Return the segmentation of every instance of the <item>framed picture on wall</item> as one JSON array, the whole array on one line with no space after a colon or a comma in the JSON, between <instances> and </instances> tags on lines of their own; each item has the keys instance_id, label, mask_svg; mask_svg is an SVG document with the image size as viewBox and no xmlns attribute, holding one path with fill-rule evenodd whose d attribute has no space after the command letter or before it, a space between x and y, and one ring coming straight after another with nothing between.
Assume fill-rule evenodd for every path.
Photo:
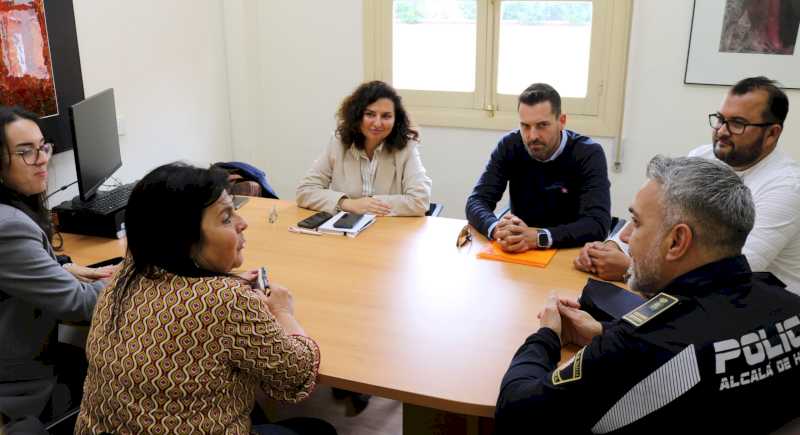
<instances>
[{"instance_id":1,"label":"framed picture on wall","mask_svg":"<svg viewBox=\"0 0 800 435\"><path fill-rule=\"evenodd\" d=\"M762 75L778 81L786 88L800 88L800 45L797 41L800 18L800 0L695 0L694 5L690 39L684 83L701 84L732 85L744 77Z\"/></svg>"},{"instance_id":2,"label":"framed picture on wall","mask_svg":"<svg viewBox=\"0 0 800 435\"><path fill-rule=\"evenodd\" d=\"M53 141L56 153L73 148L68 111L68 107L84 99L84 94L72 0L0 0L0 105L19 106L40 116L43 133L47 140Z\"/></svg>"}]
</instances>

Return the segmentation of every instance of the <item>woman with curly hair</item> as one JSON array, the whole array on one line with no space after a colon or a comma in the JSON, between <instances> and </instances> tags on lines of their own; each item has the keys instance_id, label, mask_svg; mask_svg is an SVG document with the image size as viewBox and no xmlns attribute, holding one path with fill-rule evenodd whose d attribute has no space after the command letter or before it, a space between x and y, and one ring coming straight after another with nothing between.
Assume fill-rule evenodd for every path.
<instances>
[{"instance_id":1,"label":"woman with curly hair","mask_svg":"<svg viewBox=\"0 0 800 435\"><path fill-rule=\"evenodd\" d=\"M300 207L329 212L345 211L362 214L366 213L397 216L423 216L429 208L431 185L431 179L427 177L417 149L419 134L411 125L399 95L390 85L380 81L371 81L361 85L343 101L337 113L337 128L323 154L314 163L297 188L297 202Z\"/></svg>"}]
</instances>

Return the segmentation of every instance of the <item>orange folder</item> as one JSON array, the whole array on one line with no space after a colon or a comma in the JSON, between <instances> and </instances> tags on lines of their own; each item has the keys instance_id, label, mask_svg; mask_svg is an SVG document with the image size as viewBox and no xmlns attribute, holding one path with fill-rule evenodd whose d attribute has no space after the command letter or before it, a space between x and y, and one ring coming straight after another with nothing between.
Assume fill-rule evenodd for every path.
<instances>
[{"instance_id":1,"label":"orange folder","mask_svg":"<svg viewBox=\"0 0 800 435\"><path fill-rule=\"evenodd\" d=\"M531 250L521 253L505 253L496 242L492 242L486 249L477 254L478 258L502 261L519 264L541 267L546 267L549 263L557 251L557 249L537 250Z\"/></svg>"}]
</instances>

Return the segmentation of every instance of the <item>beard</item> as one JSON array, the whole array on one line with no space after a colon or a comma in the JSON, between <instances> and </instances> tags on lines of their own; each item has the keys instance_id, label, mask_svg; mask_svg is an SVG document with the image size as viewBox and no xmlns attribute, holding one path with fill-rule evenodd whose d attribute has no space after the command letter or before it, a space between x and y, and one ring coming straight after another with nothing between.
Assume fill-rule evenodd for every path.
<instances>
[{"instance_id":1,"label":"beard","mask_svg":"<svg viewBox=\"0 0 800 435\"><path fill-rule=\"evenodd\" d=\"M536 160L540 161L544 161L551 157L560 144L561 138L561 132L559 131L554 142L549 144L537 139L525 143L529 155ZM537 150L532 149L534 145L537 145L541 148Z\"/></svg>"},{"instance_id":2,"label":"beard","mask_svg":"<svg viewBox=\"0 0 800 435\"><path fill-rule=\"evenodd\" d=\"M659 292L658 284L661 276L661 264L659 260L659 244L654 244L641 259L632 258L631 264L628 270L629 277L627 281L630 289L640 293L646 298L650 298Z\"/></svg>"},{"instance_id":3,"label":"beard","mask_svg":"<svg viewBox=\"0 0 800 435\"><path fill-rule=\"evenodd\" d=\"M724 162L734 168L746 166L750 165L759 159L763 153L765 132L762 132L762 135L754 141L748 144L735 144L730 137L722 140L714 136L713 147L713 151L716 158ZM722 146L727 146L726 150L722 150Z\"/></svg>"}]
</instances>

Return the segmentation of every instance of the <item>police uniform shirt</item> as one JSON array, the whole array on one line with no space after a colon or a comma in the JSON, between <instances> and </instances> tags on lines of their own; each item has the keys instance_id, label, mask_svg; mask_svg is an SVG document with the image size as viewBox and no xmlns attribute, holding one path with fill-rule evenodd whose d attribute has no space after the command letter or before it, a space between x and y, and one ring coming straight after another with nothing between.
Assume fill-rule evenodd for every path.
<instances>
[{"instance_id":1,"label":"police uniform shirt","mask_svg":"<svg viewBox=\"0 0 800 435\"><path fill-rule=\"evenodd\" d=\"M744 256L736 256L705 265L676 279L661 293L610 326L570 360L556 368L560 355L560 339L550 328L543 328L529 337L515 355L503 380L496 410L497 433L690 433L770 433L800 414L797 393L800 382L800 297L789 292L770 273L752 273Z\"/></svg>"}]
</instances>

